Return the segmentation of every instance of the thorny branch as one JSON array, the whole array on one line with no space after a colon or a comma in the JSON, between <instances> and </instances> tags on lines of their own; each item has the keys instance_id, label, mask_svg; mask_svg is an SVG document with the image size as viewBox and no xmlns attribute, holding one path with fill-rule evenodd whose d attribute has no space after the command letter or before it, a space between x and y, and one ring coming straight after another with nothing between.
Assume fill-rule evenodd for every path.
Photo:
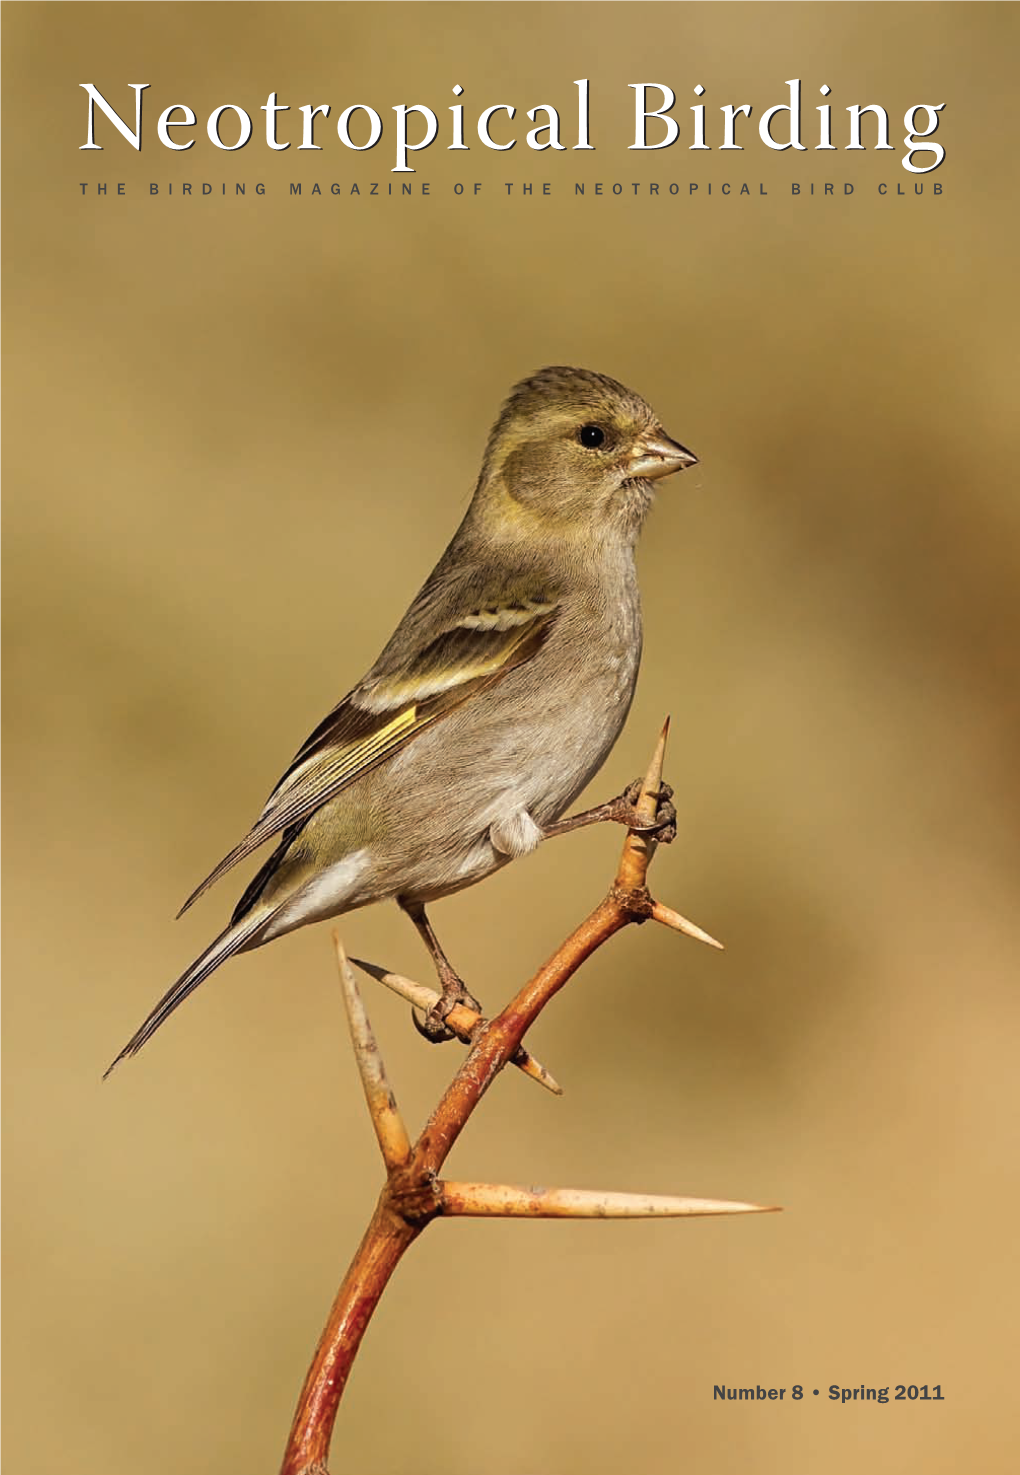
<instances>
[{"instance_id":1,"label":"thorny branch","mask_svg":"<svg viewBox=\"0 0 1020 1475\"><path fill-rule=\"evenodd\" d=\"M545 1006L592 953L623 927L650 919L718 948L721 944L677 912L650 897L645 880L656 846L655 835L629 830L611 890L495 1019L487 1022L462 1005L446 1021L472 1047L413 1147L394 1098L354 975L338 936L334 936L354 1052L387 1175L370 1223L337 1294L304 1383L281 1468L281 1475L328 1475L326 1461L338 1406L367 1324L401 1257L431 1220L443 1216L586 1218L675 1217L764 1211L764 1205L704 1199L444 1181L438 1175L463 1128L501 1068L511 1062L559 1095L560 1089L548 1072L523 1049L522 1038ZM659 737L636 808L645 823L655 819L669 722ZM433 991L372 964L357 965L424 1010L438 997Z\"/></svg>"}]
</instances>

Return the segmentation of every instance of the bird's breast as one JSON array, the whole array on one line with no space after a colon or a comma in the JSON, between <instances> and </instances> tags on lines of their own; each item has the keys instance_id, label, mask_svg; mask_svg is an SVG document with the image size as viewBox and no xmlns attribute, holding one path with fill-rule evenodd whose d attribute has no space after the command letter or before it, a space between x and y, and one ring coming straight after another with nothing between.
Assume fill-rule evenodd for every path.
<instances>
[{"instance_id":1,"label":"bird's breast","mask_svg":"<svg viewBox=\"0 0 1020 1475\"><path fill-rule=\"evenodd\" d=\"M527 807L541 825L560 817L605 761L626 720L635 690L641 651L640 609L636 601L622 600L598 619L582 620L568 635L561 652L551 651L547 680L534 684L532 703L523 727L527 728L527 761L521 764L520 785ZM523 759L522 743L517 745L518 755Z\"/></svg>"}]
</instances>

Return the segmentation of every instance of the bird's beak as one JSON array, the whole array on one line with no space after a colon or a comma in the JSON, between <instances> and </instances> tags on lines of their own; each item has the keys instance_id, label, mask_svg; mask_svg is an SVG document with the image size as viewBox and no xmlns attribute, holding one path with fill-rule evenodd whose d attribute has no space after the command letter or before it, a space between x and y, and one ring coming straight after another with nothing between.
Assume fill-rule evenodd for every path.
<instances>
[{"instance_id":1,"label":"bird's beak","mask_svg":"<svg viewBox=\"0 0 1020 1475\"><path fill-rule=\"evenodd\" d=\"M698 457L660 431L643 436L637 441L628 469L630 476L635 478L654 479L667 476L697 464Z\"/></svg>"}]
</instances>

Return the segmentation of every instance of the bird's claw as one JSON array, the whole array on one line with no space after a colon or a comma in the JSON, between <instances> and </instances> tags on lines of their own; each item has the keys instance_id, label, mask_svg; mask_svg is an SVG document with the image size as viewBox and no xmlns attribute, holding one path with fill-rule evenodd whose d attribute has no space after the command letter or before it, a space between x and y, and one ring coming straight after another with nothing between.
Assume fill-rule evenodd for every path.
<instances>
[{"instance_id":1,"label":"bird's claw","mask_svg":"<svg viewBox=\"0 0 1020 1475\"><path fill-rule=\"evenodd\" d=\"M432 1044L444 1043L456 1037L455 1031L446 1024L447 1017L454 1007L461 1004L481 1016L481 1006L460 979L451 979L444 982L441 994L434 1005L421 1018L416 1010L412 1009L412 1020L416 1031Z\"/></svg>"},{"instance_id":2,"label":"bird's claw","mask_svg":"<svg viewBox=\"0 0 1020 1475\"><path fill-rule=\"evenodd\" d=\"M431 1044L441 1044L455 1038L455 1034L436 1013L438 1004L422 1016L416 1008L411 1008L411 1017L415 1030Z\"/></svg>"},{"instance_id":3,"label":"bird's claw","mask_svg":"<svg viewBox=\"0 0 1020 1475\"><path fill-rule=\"evenodd\" d=\"M643 779L637 779L624 790L623 794L611 803L611 819L623 824L636 833L651 835L658 843L669 844L677 837L676 810L671 802L674 790L671 786L663 782L656 794L657 806L655 820L649 821L640 814L636 806L643 790Z\"/></svg>"}]
</instances>

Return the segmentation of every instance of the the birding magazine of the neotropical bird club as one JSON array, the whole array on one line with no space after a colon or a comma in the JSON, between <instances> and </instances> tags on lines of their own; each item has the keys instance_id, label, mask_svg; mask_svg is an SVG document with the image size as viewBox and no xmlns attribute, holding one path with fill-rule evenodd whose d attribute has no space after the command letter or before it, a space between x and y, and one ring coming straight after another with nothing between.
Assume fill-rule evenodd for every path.
<instances>
[{"instance_id":1,"label":"the birding magazine of the neotropical bird club","mask_svg":"<svg viewBox=\"0 0 1020 1475\"><path fill-rule=\"evenodd\" d=\"M17 1475L324 1475L616 1475L722 1475L1003 1474L1016 1468L1018 906L1020 564L1015 3L31 3L3 4L6 774L5 1085L6 1451Z\"/></svg>"}]
</instances>

